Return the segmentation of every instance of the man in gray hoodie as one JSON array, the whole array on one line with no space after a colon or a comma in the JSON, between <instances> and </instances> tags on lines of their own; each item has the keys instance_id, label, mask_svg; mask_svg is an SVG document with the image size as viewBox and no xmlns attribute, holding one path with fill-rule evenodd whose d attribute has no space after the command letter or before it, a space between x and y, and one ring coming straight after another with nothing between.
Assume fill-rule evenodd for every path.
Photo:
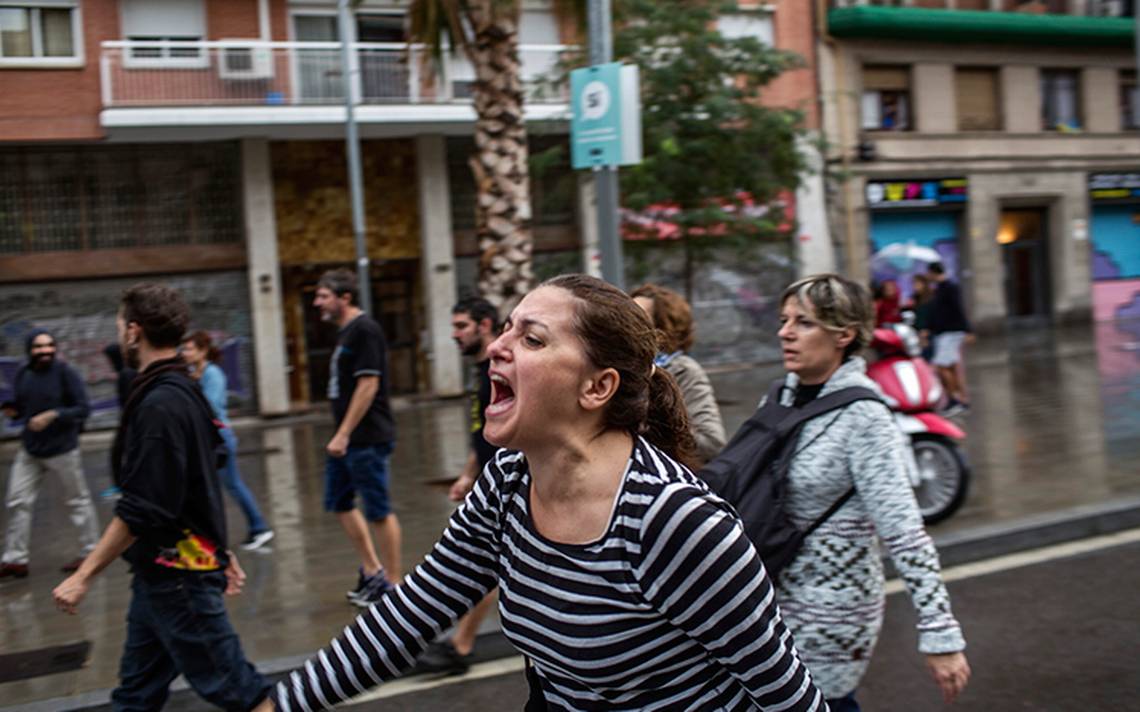
<instances>
[{"instance_id":1,"label":"man in gray hoodie","mask_svg":"<svg viewBox=\"0 0 1140 712\"><path fill-rule=\"evenodd\" d=\"M6 497L8 519L4 553L0 567L0 578L23 578L29 574L29 544L33 510L42 479L48 472L55 476L59 493L70 509L70 519L78 531L81 555L61 567L64 572L74 571L93 548L98 538L98 526L92 500L82 472L78 439L83 422L89 414L88 400L82 380L73 368L57 360L55 340L49 332L37 328L27 338L28 363L17 372L13 384L13 399L3 404L3 413L14 421L24 425L20 447L11 470Z\"/></svg>"}]
</instances>

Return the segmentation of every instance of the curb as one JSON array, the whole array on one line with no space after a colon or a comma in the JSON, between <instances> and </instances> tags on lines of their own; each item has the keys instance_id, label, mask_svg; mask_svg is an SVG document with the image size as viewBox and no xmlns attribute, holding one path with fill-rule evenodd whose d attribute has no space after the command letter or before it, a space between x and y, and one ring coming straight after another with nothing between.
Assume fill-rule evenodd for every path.
<instances>
[{"instance_id":1,"label":"curb","mask_svg":"<svg viewBox=\"0 0 1140 712\"><path fill-rule=\"evenodd\" d=\"M1131 496L1107 503L1086 505L1011 521L1002 524L984 525L934 537L943 568L1140 527L1140 496ZM0 707L3 712L56 712L85 710L102 712L108 710L111 690L95 690L67 697L60 697L8 707ZM485 662L517 654L499 629L479 634L473 663ZM274 682L307 660L309 653L255 662L257 668ZM171 686L171 695L168 704L172 709L197 709L201 702L189 688L184 679L180 678ZM885 570L888 579L897 575L887 559ZM413 670L404 678L426 675Z\"/></svg>"}]
</instances>

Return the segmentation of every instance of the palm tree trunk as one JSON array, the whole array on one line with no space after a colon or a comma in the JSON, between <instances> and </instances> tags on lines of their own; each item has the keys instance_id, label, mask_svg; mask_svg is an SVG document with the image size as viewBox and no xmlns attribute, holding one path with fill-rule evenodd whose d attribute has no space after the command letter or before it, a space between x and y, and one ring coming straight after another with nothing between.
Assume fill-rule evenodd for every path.
<instances>
[{"instance_id":1,"label":"palm tree trunk","mask_svg":"<svg viewBox=\"0 0 1140 712\"><path fill-rule=\"evenodd\" d=\"M528 152L523 110L523 94L517 43L518 9L512 14L499 9L490 13L472 8L470 17L475 37L467 51L477 74L472 96L477 117L475 127L475 150L469 161L476 185L476 232L481 252L479 290L505 317L533 286L531 215L528 168Z\"/></svg>"}]
</instances>

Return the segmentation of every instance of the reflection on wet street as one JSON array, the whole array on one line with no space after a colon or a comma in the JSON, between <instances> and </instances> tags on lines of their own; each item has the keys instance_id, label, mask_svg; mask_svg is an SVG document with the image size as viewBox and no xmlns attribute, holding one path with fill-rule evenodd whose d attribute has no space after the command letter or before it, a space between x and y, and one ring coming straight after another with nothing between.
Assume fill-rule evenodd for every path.
<instances>
[{"instance_id":1,"label":"reflection on wet street","mask_svg":"<svg viewBox=\"0 0 1140 712\"><path fill-rule=\"evenodd\" d=\"M1108 324L1095 327L1025 332L983 339L968 351L968 375L974 406L963 421L969 434L967 452L975 474L969 499L956 516L932 530L933 535L1140 494L1140 329ZM249 577L245 593L228 604L248 656L259 664L308 653L326 643L355 613L343 595L355 582L357 561L335 518L322 511L323 447L333 428L324 418L241 431L239 467L277 534L270 550L240 556ZM116 563L99 578L76 618L55 612L49 592L63 577L58 568L76 555L76 543L62 503L54 500L49 482L36 505L30 577L0 583L0 650L7 653L84 640L93 641L92 661L82 670L0 685L0 699L6 704L66 696L115 686L128 598L128 575L124 563ZM467 442L465 400L408 404L397 413L399 434L392 464L393 501L404 531L404 560L410 564L422 558L441 531L453 507L439 482L454 477L465 461ZM730 433L745 419L779 368L765 367L712 374ZM92 433L83 450L86 474L93 493L109 486L108 437ZM227 500L231 542L245 538L244 520L232 501ZM14 450L8 442L0 452L0 466L5 484ZM113 502L97 501L102 526L111 517Z\"/></svg>"}]
</instances>

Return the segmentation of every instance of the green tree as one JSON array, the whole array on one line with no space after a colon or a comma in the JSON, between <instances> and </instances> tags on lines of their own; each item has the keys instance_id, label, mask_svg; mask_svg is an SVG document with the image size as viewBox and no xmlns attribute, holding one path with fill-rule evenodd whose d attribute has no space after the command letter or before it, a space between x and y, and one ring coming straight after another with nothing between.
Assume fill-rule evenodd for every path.
<instances>
[{"instance_id":1,"label":"green tree","mask_svg":"<svg viewBox=\"0 0 1140 712\"><path fill-rule=\"evenodd\" d=\"M524 96L518 47L521 0L412 0L409 7L411 41L425 43L437 63L448 40L452 49L468 59L476 73L472 93L476 119L474 135L475 149L469 161L477 192L475 224L480 250L479 291L505 314L533 287L531 209L529 186L527 140L523 114ZM555 1L554 6L560 17L573 12L581 3Z\"/></svg>"},{"instance_id":2,"label":"green tree","mask_svg":"<svg viewBox=\"0 0 1140 712\"><path fill-rule=\"evenodd\" d=\"M787 220L777 200L782 191L794 191L806 166L795 144L802 131L802 115L796 110L766 107L760 101L761 89L782 72L801 63L796 55L769 47L755 37L727 38L717 30L717 16L735 9L734 3L685 0L616 0L615 58L640 67L644 155L644 162L621 170L622 204L635 211L647 211L651 206L672 205L668 221L679 226L685 261L685 289L691 300L695 267L719 248L746 250L762 242L789 241Z\"/></svg>"}]
</instances>

